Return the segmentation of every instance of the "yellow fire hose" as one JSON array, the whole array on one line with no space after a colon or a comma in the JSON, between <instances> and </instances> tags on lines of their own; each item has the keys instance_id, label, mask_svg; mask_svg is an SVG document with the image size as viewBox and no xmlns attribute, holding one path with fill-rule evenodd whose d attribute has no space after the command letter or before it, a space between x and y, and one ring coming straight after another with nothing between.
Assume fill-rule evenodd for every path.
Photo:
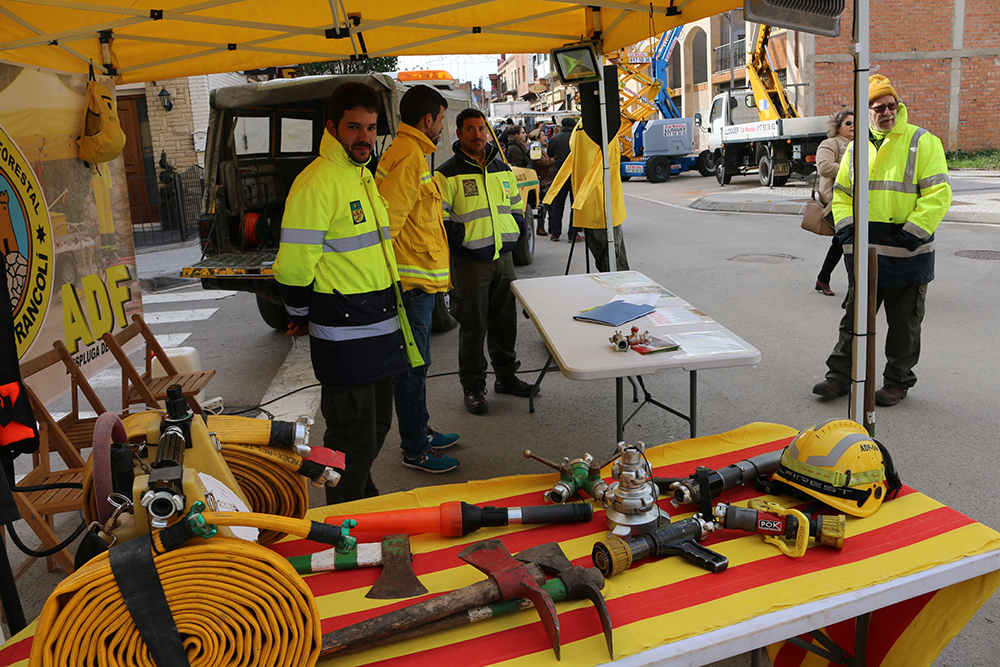
<instances>
[{"instance_id":1,"label":"yellow fire hose","mask_svg":"<svg viewBox=\"0 0 1000 667\"><path fill-rule=\"evenodd\" d=\"M223 536L190 540L179 548L165 552L163 531L153 532L154 562L191 667L269 666L284 667L312 667L320 656L321 634L319 611L310 590L286 559L257 544ZM58 585L43 607L33 641L29 663L31 667L97 666L143 667L154 664L121 596L105 551ZM202 512L204 523L222 526L244 526L316 539L316 530L328 531L331 527L306 520L252 513Z\"/></svg>"},{"instance_id":2,"label":"yellow fire hose","mask_svg":"<svg viewBox=\"0 0 1000 667\"><path fill-rule=\"evenodd\" d=\"M223 444L222 455L247 498L253 512L299 518L304 516L309 506L306 478L294 472L301 464L301 458L289 452L276 452L270 448ZM261 545L270 545L282 539L287 534L273 529L264 529L257 540Z\"/></svg>"}]
</instances>

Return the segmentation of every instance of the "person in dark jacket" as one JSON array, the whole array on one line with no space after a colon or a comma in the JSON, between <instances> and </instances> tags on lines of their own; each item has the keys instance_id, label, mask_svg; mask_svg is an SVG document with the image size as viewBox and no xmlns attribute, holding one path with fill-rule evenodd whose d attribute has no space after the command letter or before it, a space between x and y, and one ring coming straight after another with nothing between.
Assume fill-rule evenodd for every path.
<instances>
[{"instance_id":1,"label":"person in dark jacket","mask_svg":"<svg viewBox=\"0 0 1000 667\"><path fill-rule=\"evenodd\" d=\"M507 142L505 154L510 165L514 167L531 168L532 164L529 147L527 143L527 136L525 130L522 126L516 125L507 130Z\"/></svg>"},{"instance_id":2,"label":"person in dark jacket","mask_svg":"<svg viewBox=\"0 0 1000 667\"><path fill-rule=\"evenodd\" d=\"M578 119L566 117L561 122L561 131L552 137L548 145L547 154L555 160L550 171L556 175L570 154L569 140ZM549 208L549 233L551 240L558 241L562 230L563 217L567 195L572 206L573 199L571 182L567 180L563 187L555 197ZM582 240L582 235L578 235L572 223L572 209L571 207L568 232L568 240L573 241Z\"/></svg>"}]
</instances>

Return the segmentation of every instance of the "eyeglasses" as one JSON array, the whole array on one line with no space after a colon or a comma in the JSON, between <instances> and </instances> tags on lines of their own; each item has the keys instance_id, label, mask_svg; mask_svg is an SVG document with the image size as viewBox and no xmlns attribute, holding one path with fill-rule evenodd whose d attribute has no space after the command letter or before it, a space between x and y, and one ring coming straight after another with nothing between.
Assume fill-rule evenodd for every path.
<instances>
[{"instance_id":1,"label":"eyeglasses","mask_svg":"<svg viewBox=\"0 0 1000 667\"><path fill-rule=\"evenodd\" d=\"M852 121L846 121L842 124L845 125L847 127L852 127L854 126L854 122Z\"/></svg>"},{"instance_id":2,"label":"eyeglasses","mask_svg":"<svg viewBox=\"0 0 1000 667\"><path fill-rule=\"evenodd\" d=\"M891 111L896 111L898 105L897 101L884 104L877 104L869 107L874 112L879 115L885 114L886 110Z\"/></svg>"}]
</instances>

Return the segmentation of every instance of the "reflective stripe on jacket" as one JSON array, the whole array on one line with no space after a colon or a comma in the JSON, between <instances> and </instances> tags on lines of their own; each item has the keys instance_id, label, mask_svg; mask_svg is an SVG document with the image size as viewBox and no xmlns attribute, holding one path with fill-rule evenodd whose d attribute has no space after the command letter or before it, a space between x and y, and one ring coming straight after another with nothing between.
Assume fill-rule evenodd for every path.
<instances>
[{"instance_id":1,"label":"reflective stripe on jacket","mask_svg":"<svg viewBox=\"0 0 1000 667\"><path fill-rule=\"evenodd\" d=\"M332 385L351 385L372 382L405 372L410 364L422 364L400 304L395 263L388 228L388 216L369 171L362 165L355 163L332 135L325 131L320 148L320 155L295 179L286 201L279 250L273 268L291 322L310 328L312 364L318 381Z\"/></svg>"},{"instance_id":2,"label":"reflective stripe on jacket","mask_svg":"<svg viewBox=\"0 0 1000 667\"><path fill-rule=\"evenodd\" d=\"M927 130L908 124L906 108L900 103L895 125L879 148L869 143L869 243L878 250L878 285L883 286L909 286L926 284L934 279L934 233L952 203L952 192L948 177L946 159L940 140ZM844 241L844 255L853 255L853 193L854 173L852 141L842 161L834 189L832 211L837 224L837 233Z\"/></svg>"},{"instance_id":3,"label":"reflective stripe on jacket","mask_svg":"<svg viewBox=\"0 0 1000 667\"><path fill-rule=\"evenodd\" d=\"M398 271L404 291L416 288L428 293L445 292L449 287L449 250L443 222L440 188L430 172L425 156L434 153L436 148L427 136L412 126L401 122L396 137L380 159L375 178L380 193L387 202L390 229Z\"/></svg>"},{"instance_id":4,"label":"reflective stripe on jacket","mask_svg":"<svg viewBox=\"0 0 1000 667\"><path fill-rule=\"evenodd\" d=\"M499 155L499 148L487 143L485 168L461 150L459 142L455 142L453 148L455 155L436 170L435 177L441 189L445 226L451 251L458 256L474 260L494 260L513 249L519 238L525 205L519 194L515 175Z\"/></svg>"}]
</instances>

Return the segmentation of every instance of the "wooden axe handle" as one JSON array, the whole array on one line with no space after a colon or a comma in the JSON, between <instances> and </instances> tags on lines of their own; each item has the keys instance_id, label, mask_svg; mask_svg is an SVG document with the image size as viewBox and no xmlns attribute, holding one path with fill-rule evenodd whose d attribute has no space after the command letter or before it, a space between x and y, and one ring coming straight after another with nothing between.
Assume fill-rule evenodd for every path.
<instances>
[{"instance_id":1,"label":"wooden axe handle","mask_svg":"<svg viewBox=\"0 0 1000 667\"><path fill-rule=\"evenodd\" d=\"M320 656L324 657L340 652L357 643L370 641L420 625L501 599L499 587L491 578L454 591L323 635ZM526 565L527 570L539 585L545 582L544 574L538 566L532 563Z\"/></svg>"}]
</instances>

